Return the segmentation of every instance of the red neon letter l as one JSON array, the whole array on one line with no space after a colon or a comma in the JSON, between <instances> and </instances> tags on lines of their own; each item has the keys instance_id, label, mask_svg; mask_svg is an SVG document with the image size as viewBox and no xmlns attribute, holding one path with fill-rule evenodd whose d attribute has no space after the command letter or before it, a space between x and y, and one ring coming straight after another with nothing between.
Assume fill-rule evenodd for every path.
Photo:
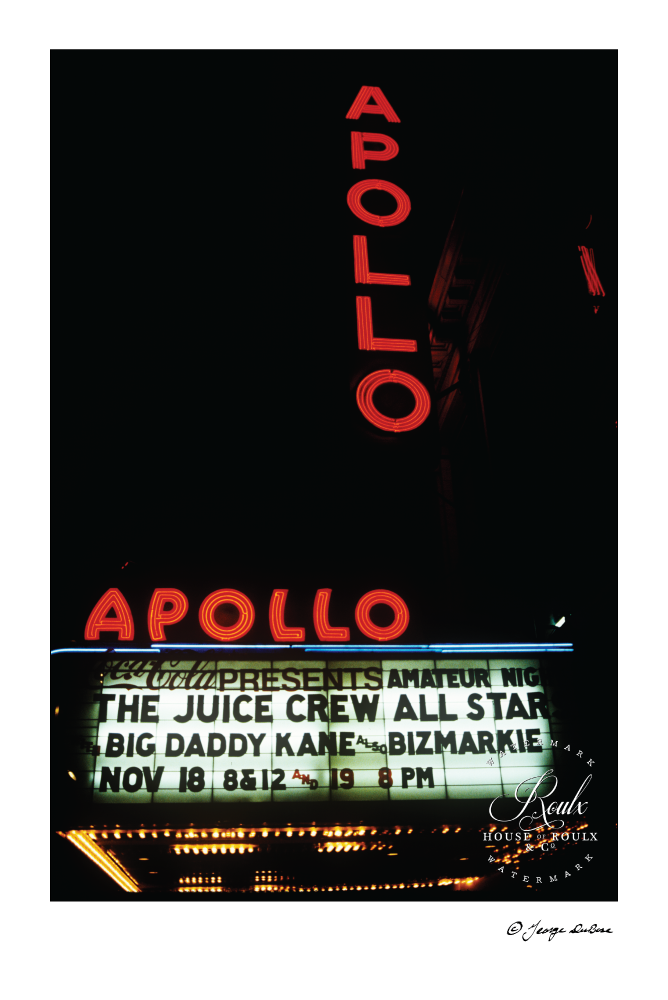
<instances>
[{"instance_id":1,"label":"red neon letter l","mask_svg":"<svg viewBox=\"0 0 668 1000\"><path fill-rule=\"evenodd\" d=\"M286 627L284 620L284 614L288 593L287 589L278 589L273 591L270 603L269 612L269 622L272 635L275 642L288 641L303 642L305 638L305 629L301 627Z\"/></svg>"},{"instance_id":2,"label":"red neon letter l","mask_svg":"<svg viewBox=\"0 0 668 1000\"><path fill-rule=\"evenodd\" d=\"M313 616L315 629L320 641L349 641L350 637L350 630L346 627L334 627L329 625L328 614L329 604L332 591L329 589L321 589L317 591L314 603Z\"/></svg>"}]
</instances>

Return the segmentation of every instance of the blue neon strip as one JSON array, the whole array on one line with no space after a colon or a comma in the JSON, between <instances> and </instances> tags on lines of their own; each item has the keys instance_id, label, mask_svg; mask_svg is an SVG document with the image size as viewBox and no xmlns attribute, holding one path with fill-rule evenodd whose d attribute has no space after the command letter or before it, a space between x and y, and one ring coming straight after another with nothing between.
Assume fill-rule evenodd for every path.
<instances>
[{"instance_id":1,"label":"blue neon strip","mask_svg":"<svg viewBox=\"0 0 668 1000\"><path fill-rule=\"evenodd\" d=\"M72 648L56 649L51 651L51 655L59 653L87 652L106 653L156 653L155 648L148 649L128 648L111 648L107 647L101 648Z\"/></svg>"},{"instance_id":2,"label":"blue neon strip","mask_svg":"<svg viewBox=\"0 0 668 1000\"><path fill-rule=\"evenodd\" d=\"M495 643L416 644L352 644L342 643L334 645L281 644L237 644L155 644L152 649L301 649L305 651L331 650L348 651L386 650L390 649L404 651L437 651L458 649L507 651L541 649L550 650L570 650L574 647L569 643L509 643L505 644Z\"/></svg>"},{"instance_id":3,"label":"blue neon strip","mask_svg":"<svg viewBox=\"0 0 668 1000\"><path fill-rule=\"evenodd\" d=\"M115 647L109 648L77 647L52 650L50 654L65 653L113 653L117 654L138 653L156 654L163 650L211 650L215 649L228 650L265 650L294 649L312 653L325 652L347 653L352 652L366 652L384 653L391 652L414 653L449 653L462 652L485 653L573 652L573 643L533 643L501 644L487 643L411 645L373 645L369 644L349 645L343 644L312 646L304 644L246 644L233 645L227 644L157 644L148 649Z\"/></svg>"},{"instance_id":4,"label":"blue neon strip","mask_svg":"<svg viewBox=\"0 0 668 1000\"><path fill-rule=\"evenodd\" d=\"M373 647L372 650L368 647L349 647L345 649L338 647L305 647L304 651L313 653L322 652L352 652L369 653L371 650L380 654L387 653L477 653L481 654L490 653L498 653L515 654L537 652L573 652L573 646L556 647L549 645L524 646L511 648L494 646L482 647L466 645L452 645L445 647L431 647L427 649L417 649L413 647L397 647L393 646Z\"/></svg>"}]
</instances>

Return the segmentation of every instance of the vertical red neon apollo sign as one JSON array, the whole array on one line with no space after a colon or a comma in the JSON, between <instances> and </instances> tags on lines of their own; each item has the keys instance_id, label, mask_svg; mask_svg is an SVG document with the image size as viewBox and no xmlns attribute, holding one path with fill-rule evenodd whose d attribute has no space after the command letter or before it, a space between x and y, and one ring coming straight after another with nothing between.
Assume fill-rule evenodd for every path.
<instances>
[{"instance_id":1,"label":"vertical red neon apollo sign","mask_svg":"<svg viewBox=\"0 0 668 1000\"><path fill-rule=\"evenodd\" d=\"M429 392L416 377L404 371L390 368L384 368L372 372L361 380L356 391L357 405L364 416L372 425L386 431L400 433L416 429L427 419L431 408ZM347 195L347 204L355 216L364 224L383 228L402 224L409 216L411 205L408 195L401 188L387 180L365 178L352 186ZM413 339L386 338L374 336L371 295L356 295L356 305L358 349L364 351L397 352L417 352L417 342ZM367 161L387 161L399 155L399 146L395 139L383 133L352 131L351 136L352 165L354 169L367 170ZM375 285L410 286L410 276L406 274L376 273L370 270L367 235L357 233L353 238L354 278L356 284ZM373 403L373 394L380 386L388 383L401 384L411 392L414 398L414 407L411 413L402 418L394 419L383 415ZM355 120L366 114L381 115L390 123L399 123L400 119L379 87L362 86L345 118ZM396 202L396 211L382 216L373 214L364 208L363 195L370 190L386 191ZM368 149L367 143L383 146L383 149Z\"/></svg>"}]
</instances>

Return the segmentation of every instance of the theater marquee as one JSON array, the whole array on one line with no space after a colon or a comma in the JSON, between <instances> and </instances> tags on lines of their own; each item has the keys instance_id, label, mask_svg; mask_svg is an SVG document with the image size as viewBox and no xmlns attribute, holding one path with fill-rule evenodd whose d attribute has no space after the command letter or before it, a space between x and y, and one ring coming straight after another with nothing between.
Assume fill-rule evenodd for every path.
<instances>
[{"instance_id":1,"label":"theater marquee","mask_svg":"<svg viewBox=\"0 0 668 1000\"><path fill-rule=\"evenodd\" d=\"M538 660L458 660L421 659L363 661L314 659L294 661L160 660L146 658L100 658L92 669L73 730L73 777L94 803L120 804L438 800L449 799L489 799L514 793L517 784L552 762L548 700Z\"/></svg>"}]
</instances>

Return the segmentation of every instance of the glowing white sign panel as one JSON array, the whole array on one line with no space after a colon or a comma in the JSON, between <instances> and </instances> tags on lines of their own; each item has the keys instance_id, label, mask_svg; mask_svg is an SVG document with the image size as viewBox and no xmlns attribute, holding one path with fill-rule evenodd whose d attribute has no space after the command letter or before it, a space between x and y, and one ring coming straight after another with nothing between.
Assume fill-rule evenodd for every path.
<instances>
[{"instance_id":1,"label":"glowing white sign panel","mask_svg":"<svg viewBox=\"0 0 668 1000\"><path fill-rule=\"evenodd\" d=\"M75 776L91 790L94 801L113 803L169 803L245 801L406 800L490 798L513 794L518 783L554 761L550 747L550 711L537 660L298 661L294 662L169 661L106 660L96 673L76 735L81 751Z\"/></svg>"}]
</instances>

